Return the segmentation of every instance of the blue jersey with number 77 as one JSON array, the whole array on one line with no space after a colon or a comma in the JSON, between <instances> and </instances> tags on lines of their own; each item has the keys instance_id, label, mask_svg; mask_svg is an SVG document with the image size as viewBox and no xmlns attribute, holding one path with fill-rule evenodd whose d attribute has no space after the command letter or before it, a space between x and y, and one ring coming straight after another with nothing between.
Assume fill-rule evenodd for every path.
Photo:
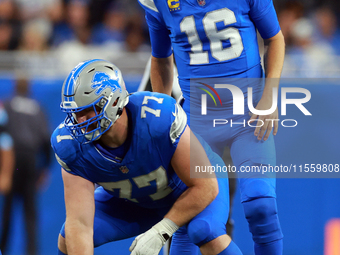
<instances>
[{"instance_id":1,"label":"blue jersey with number 77","mask_svg":"<svg viewBox=\"0 0 340 255\"><path fill-rule=\"evenodd\" d=\"M184 85L189 85L189 79L196 78L229 77L249 77L253 78L262 77L262 71L257 40L256 28L264 39L271 38L279 32L280 28L272 0L240 0L236 1L224 0L139 0L140 5L146 10L146 18L149 28L152 47L152 55L157 58L164 58L170 56L173 50L179 74L179 80L182 90Z\"/></svg>"},{"instance_id":2,"label":"blue jersey with number 77","mask_svg":"<svg viewBox=\"0 0 340 255\"><path fill-rule=\"evenodd\" d=\"M63 123L56 128L50 140L58 162L68 173L80 176L103 187L110 196L129 200L147 208L159 208L171 206L176 200L187 188L177 175L171 165L171 160L181 136L187 125L187 117L183 110L173 98L164 94L148 92L138 92L129 96L129 102L126 106L129 118L130 145L123 159L119 160L113 157L111 151L106 151L96 142L81 144L73 139ZM201 140L210 161L214 164L223 165L223 161Z\"/></svg>"}]
</instances>

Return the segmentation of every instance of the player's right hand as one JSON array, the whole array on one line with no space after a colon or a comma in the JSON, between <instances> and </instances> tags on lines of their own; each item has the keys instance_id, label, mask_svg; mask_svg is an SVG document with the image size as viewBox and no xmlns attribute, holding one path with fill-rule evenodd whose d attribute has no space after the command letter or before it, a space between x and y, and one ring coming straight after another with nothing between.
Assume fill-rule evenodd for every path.
<instances>
[{"instance_id":1,"label":"player's right hand","mask_svg":"<svg viewBox=\"0 0 340 255\"><path fill-rule=\"evenodd\" d=\"M153 228L151 228L151 229L144 233L136 237L129 249L131 253L131 255L158 255L161 249L167 240L159 233Z\"/></svg>"},{"instance_id":2,"label":"player's right hand","mask_svg":"<svg viewBox=\"0 0 340 255\"><path fill-rule=\"evenodd\" d=\"M179 227L173 222L169 219L165 218L150 229L144 233L136 237L129 249L132 255L158 255L161 249L165 243L173 234L173 233L177 231Z\"/></svg>"},{"instance_id":3,"label":"player's right hand","mask_svg":"<svg viewBox=\"0 0 340 255\"><path fill-rule=\"evenodd\" d=\"M278 131L278 110L276 107L276 109L272 114L266 115L260 115L252 114L251 118L249 119L249 123L256 126L254 133L258 140L262 140L262 138L265 142L268 138L271 132L273 131L273 135L276 135ZM269 99L265 97L262 97L261 99L255 108L255 109L260 110L266 110L270 109L271 105L272 105L271 98ZM261 121L258 125L256 122L254 124L252 123L257 120ZM263 123L262 125L260 124Z\"/></svg>"}]
</instances>

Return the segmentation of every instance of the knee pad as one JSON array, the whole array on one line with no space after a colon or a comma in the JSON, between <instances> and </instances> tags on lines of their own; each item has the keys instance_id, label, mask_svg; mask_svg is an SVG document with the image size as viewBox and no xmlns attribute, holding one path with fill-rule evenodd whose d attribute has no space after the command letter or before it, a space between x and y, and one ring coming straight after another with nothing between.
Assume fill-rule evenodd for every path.
<instances>
[{"instance_id":1,"label":"knee pad","mask_svg":"<svg viewBox=\"0 0 340 255\"><path fill-rule=\"evenodd\" d=\"M240 181L241 201L244 202L254 200L258 198L262 198L269 197L275 198L276 196L275 185L276 187L276 179L274 178L248 178L246 179L240 179Z\"/></svg>"},{"instance_id":2,"label":"knee pad","mask_svg":"<svg viewBox=\"0 0 340 255\"><path fill-rule=\"evenodd\" d=\"M282 239L283 237L277 213L276 199L271 197L258 198L247 202L243 202L243 205L246 218L249 224L249 229L253 236L254 242L261 244L268 243L277 240Z\"/></svg>"},{"instance_id":3,"label":"knee pad","mask_svg":"<svg viewBox=\"0 0 340 255\"><path fill-rule=\"evenodd\" d=\"M189 237L191 241L195 244L200 247L202 245L216 238L217 237L215 233L213 233L212 228L212 227L209 222L202 219L196 219L198 220L194 220L188 224L187 231Z\"/></svg>"}]
</instances>

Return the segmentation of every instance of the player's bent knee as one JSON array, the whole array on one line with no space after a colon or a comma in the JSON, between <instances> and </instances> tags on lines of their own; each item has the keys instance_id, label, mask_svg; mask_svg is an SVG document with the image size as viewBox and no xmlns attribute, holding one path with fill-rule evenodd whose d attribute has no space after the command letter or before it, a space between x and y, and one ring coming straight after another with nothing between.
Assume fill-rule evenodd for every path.
<instances>
[{"instance_id":1,"label":"player's bent knee","mask_svg":"<svg viewBox=\"0 0 340 255\"><path fill-rule=\"evenodd\" d=\"M207 221L200 219L196 219L189 223L187 229L188 233L187 231L189 237L192 242L198 246L200 246L214 239L216 237L213 237L212 233L212 229L210 225Z\"/></svg>"},{"instance_id":2,"label":"player's bent knee","mask_svg":"<svg viewBox=\"0 0 340 255\"><path fill-rule=\"evenodd\" d=\"M203 245L200 248L202 255L219 254L228 247L231 242L231 237L226 234L224 235L222 235Z\"/></svg>"},{"instance_id":3,"label":"player's bent knee","mask_svg":"<svg viewBox=\"0 0 340 255\"><path fill-rule=\"evenodd\" d=\"M261 179L255 178L257 179L249 179L244 183L243 192L246 198L246 200L252 200L257 198L270 197L275 196L275 180L273 179Z\"/></svg>"},{"instance_id":4,"label":"player's bent knee","mask_svg":"<svg viewBox=\"0 0 340 255\"><path fill-rule=\"evenodd\" d=\"M243 203L245 215L248 221L249 225L249 229L253 236L253 240L257 243L267 243L284 238L283 237L277 213L276 198L258 198L253 200Z\"/></svg>"}]
</instances>

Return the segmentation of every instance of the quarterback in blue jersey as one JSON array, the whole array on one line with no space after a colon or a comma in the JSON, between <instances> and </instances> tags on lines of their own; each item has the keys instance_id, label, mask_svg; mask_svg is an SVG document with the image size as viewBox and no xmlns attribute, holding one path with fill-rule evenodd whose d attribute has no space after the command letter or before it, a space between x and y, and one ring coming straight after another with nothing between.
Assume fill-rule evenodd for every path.
<instances>
[{"instance_id":1,"label":"quarterback in blue jersey","mask_svg":"<svg viewBox=\"0 0 340 255\"><path fill-rule=\"evenodd\" d=\"M233 162L237 169L248 166L261 165L275 165L276 161L274 141L273 136L278 132L278 121L268 121L278 119L278 113L277 108L273 113L264 115L254 114L248 116L247 99L247 87L253 87L253 103L256 110L264 110L271 109L272 103L272 92L274 88L278 88L284 57L284 39L281 32L272 0L250 0L230 1L222 0L218 1L206 0L138 0L146 13L146 18L149 28L152 51L150 77L153 91L171 94L173 79L173 56L177 65L179 82L184 98L183 108L188 116L191 129L203 137L214 151L221 155L225 146L229 146ZM255 245L255 254L270 255L282 254L283 238L277 213L275 183L273 176L261 176L243 174L239 179L241 195L241 199ZM216 119L233 120L237 124L232 127L224 125L219 125L212 130L212 124L208 128L205 120L212 121L208 118L203 118L201 111L202 94L195 91L197 87L204 91L217 95L220 100L221 107L219 112L214 104L207 104L206 113L211 114L215 113ZM245 110L243 115L238 116L233 115L233 108L234 96L227 90L214 90L214 84L231 84L238 87L244 99ZM262 68L257 37L257 30L263 39L267 48L265 59L265 73ZM239 124L250 119L265 123L255 127L243 126ZM177 231L174 240L179 235ZM266 77L265 82L260 79Z\"/></svg>"},{"instance_id":2,"label":"quarterback in blue jersey","mask_svg":"<svg viewBox=\"0 0 340 255\"><path fill-rule=\"evenodd\" d=\"M223 165L221 158L201 139L192 134L187 124L186 114L173 98L160 93L142 92L128 95L121 73L117 67L107 61L94 59L80 63L71 72L63 84L61 109L67 114L66 120L52 133L51 142L57 160L62 167L66 210L66 220L59 236L58 244L59 254L93 254L93 248L109 242L137 236L129 249L132 255L157 255L166 241L179 229L189 236L189 242L198 246L203 254L241 254L239 249L226 233L227 212L229 208L227 179L216 179L210 172L202 173L202 177L211 178L190 178L190 172L196 166L206 166ZM95 190L95 184L100 185Z\"/></svg>"}]
</instances>

